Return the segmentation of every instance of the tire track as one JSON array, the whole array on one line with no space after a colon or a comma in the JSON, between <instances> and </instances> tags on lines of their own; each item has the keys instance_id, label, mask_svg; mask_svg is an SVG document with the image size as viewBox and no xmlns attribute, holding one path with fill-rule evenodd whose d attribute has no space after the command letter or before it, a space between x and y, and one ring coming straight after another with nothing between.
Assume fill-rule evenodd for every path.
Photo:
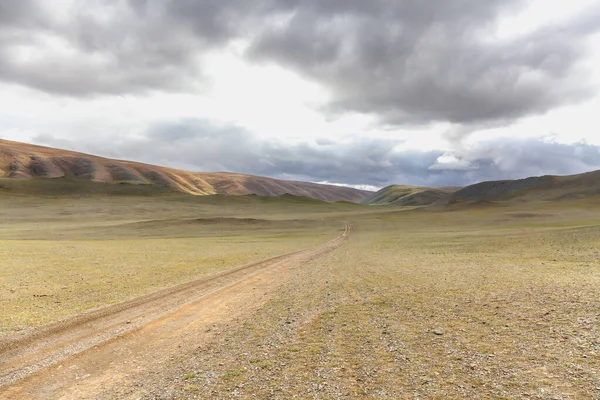
<instances>
[{"instance_id":1,"label":"tire track","mask_svg":"<svg viewBox=\"0 0 600 400\"><path fill-rule=\"evenodd\" d=\"M40 328L33 332L24 336L8 338L0 341L0 388L10 385L24 378L93 347L141 328L151 322L176 311L180 308L256 275L268 269L292 262L307 262L336 248L345 242L352 231L352 225L345 222L345 230L343 234L319 246L278 256L265 260L248 264L210 276L162 290L121 303L96 309Z\"/></svg>"}]
</instances>

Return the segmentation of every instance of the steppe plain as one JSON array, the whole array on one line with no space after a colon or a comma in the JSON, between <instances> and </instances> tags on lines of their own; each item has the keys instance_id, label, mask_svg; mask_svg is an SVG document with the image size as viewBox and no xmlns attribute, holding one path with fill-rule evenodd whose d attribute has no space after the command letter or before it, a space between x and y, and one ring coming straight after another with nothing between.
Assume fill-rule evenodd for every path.
<instances>
[{"instance_id":1,"label":"steppe plain","mask_svg":"<svg viewBox=\"0 0 600 400\"><path fill-rule=\"evenodd\" d=\"M0 261L0 350L0 398L185 399L271 398L275 399L600 399L600 204L594 197L553 201L482 202L418 208L329 203L290 196L267 198L256 196L194 196L145 187L83 183L70 193L68 181L56 192L37 189L47 181L2 181L3 187L22 185L18 190L0 190ZM288 253L251 271L167 309L137 320L118 320L118 329L103 339L54 358L34 369L22 368L33 360L10 352L24 340L36 342L49 326L171 288ZM14 360L24 373L16 376L7 369Z\"/></svg>"}]
</instances>

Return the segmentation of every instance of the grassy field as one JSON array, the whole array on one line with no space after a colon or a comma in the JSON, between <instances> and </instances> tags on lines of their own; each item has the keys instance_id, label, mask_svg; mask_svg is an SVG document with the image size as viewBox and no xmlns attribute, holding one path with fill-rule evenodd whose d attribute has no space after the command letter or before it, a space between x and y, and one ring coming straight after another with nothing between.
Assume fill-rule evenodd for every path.
<instances>
[{"instance_id":1,"label":"grassy field","mask_svg":"<svg viewBox=\"0 0 600 400\"><path fill-rule=\"evenodd\" d=\"M600 209L592 202L514 205L473 209L402 212L354 217L356 231L347 244L328 256L297 270L294 276L269 303L218 344L203 347L195 359L185 361L176 388L182 398L200 398L209 394L218 398L264 398L467 399L600 399L600 238Z\"/></svg>"},{"instance_id":2,"label":"grassy field","mask_svg":"<svg viewBox=\"0 0 600 400\"><path fill-rule=\"evenodd\" d=\"M214 343L200 343L196 354L177 360L177 369L153 377L154 395L181 398L458 399L599 399L600 389L600 207L594 199L553 202L460 205L420 209L329 204L292 198L195 198L172 195L126 195L35 198L25 194L0 195L1 217L0 323L5 333L33 326L92 307L115 302L253 260L321 243L342 232L342 221L352 221L355 231L346 244L328 255L300 267L257 312L227 329Z\"/></svg>"},{"instance_id":3,"label":"grassy field","mask_svg":"<svg viewBox=\"0 0 600 400\"><path fill-rule=\"evenodd\" d=\"M19 330L27 329L96 307L114 303L250 262L317 245L340 234L344 227L341 220L324 220L323 215L333 211L343 214L349 210L357 210L356 206L345 204L336 205L290 197L271 199L252 196L239 198L215 196L198 197L150 188L153 192L149 196L145 188L126 186L83 183L90 188L67 187L47 189L27 181L10 181L5 184L22 190L0 194L0 336ZM117 192L102 192L104 186L116 188Z\"/></svg>"}]
</instances>

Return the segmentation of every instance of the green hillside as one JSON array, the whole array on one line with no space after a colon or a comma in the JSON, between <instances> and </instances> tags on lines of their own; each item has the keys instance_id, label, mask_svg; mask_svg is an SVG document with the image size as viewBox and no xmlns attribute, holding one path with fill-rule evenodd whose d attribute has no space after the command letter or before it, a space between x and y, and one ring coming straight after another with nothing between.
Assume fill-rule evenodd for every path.
<instances>
[{"instance_id":1,"label":"green hillside","mask_svg":"<svg viewBox=\"0 0 600 400\"><path fill-rule=\"evenodd\" d=\"M438 188L402 185L392 185L384 188L363 200L362 204L379 205L414 206L421 206L434 204L440 202L444 202L448 200L453 192L459 188L449 187Z\"/></svg>"}]
</instances>

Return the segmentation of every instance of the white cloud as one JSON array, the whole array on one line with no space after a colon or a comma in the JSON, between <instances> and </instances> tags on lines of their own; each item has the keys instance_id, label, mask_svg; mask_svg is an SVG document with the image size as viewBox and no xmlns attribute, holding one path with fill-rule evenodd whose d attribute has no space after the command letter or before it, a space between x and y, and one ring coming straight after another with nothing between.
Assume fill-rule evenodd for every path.
<instances>
[{"instance_id":1,"label":"white cloud","mask_svg":"<svg viewBox=\"0 0 600 400\"><path fill-rule=\"evenodd\" d=\"M435 163L431 167L430 165L430 170L446 170L467 171L475 168L469 160L464 159L460 156L451 152L445 152L442 156L438 157Z\"/></svg>"}]
</instances>

